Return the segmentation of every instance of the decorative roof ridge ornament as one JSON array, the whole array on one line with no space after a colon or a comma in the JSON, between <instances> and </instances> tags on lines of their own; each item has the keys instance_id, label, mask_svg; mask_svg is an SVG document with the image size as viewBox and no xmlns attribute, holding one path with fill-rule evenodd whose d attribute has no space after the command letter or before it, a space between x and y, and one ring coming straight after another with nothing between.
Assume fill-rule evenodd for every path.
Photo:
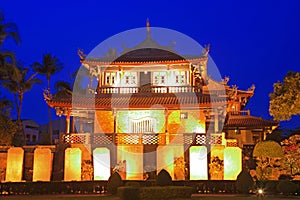
<instances>
[{"instance_id":1,"label":"decorative roof ridge ornament","mask_svg":"<svg viewBox=\"0 0 300 200\"><path fill-rule=\"evenodd\" d=\"M149 18L147 18L146 22L147 34L147 38L151 37L150 36L150 25Z\"/></svg>"},{"instance_id":2,"label":"decorative roof ridge ornament","mask_svg":"<svg viewBox=\"0 0 300 200\"><path fill-rule=\"evenodd\" d=\"M209 53L210 49L210 44L209 44L205 45L205 46L202 51L202 56L207 57Z\"/></svg>"},{"instance_id":3,"label":"decorative roof ridge ornament","mask_svg":"<svg viewBox=\"0 0 300 200\"><path fill-rule=\"evenodd\" d=\"M80 56L80 61L81 61L85 60L86 56L86 55L82 49L78 48L78 51L77 51L79 58Z\"/></svg>"},{"instance_id":4,"label":"decorative roof ridge ornament","mask_svg":"<svg viewBox=\"0 0 300 200\"><path fill-rule=\"evenodd\" d=\"M44 100L46 101L50 101L52 99L52 95L48 89L44 89L43 94Z\"/></svg>"},{"instance_id":5,"label":"decorative roof ridge ornament","mask_svg":"<svg viewBox=\"0 0 300 200\"><path fill-rule=\"evenodd\" d=\"M254 92L255 88L255 85L253 83L249 89L248 87L248 91L253 92Z\"/></svg>"}]
</instances>

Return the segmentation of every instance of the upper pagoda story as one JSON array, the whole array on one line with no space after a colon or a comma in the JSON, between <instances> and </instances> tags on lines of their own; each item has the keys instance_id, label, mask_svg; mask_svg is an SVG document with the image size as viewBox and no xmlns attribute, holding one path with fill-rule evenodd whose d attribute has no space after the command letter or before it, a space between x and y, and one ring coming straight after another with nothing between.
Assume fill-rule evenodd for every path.
<instances>
[{"instance_id":1,"label":"upper pagoda story","mask_svg":"<svg viewBox=\"0 0 300 200\"><path fill-rule=\"evenodd\" d=\"M207 70L208 54L210 50L209 44L196 56L192 56L180 55L174 50L174 46L163 46L158 43L152 38L151 34L149 21L147 21L146 32L146 38L139 44L131 48L124 48L122 52L118 55L116 49L109 49L109 52L101 57L87 57L80 49L78 52L82 65L89 71L91 78L97 79L97 85L89 89L97 94L110 94L114 93L125 94L139 93L143 92L160 93L185 93L189 92L205 94L230 95L235 98L239 98L238 100L244 104L254 95L254 87L247 90L239 90L235 87L231 87L227 85L229 79L227 78L220 82L214 80L208 75Z\"/></svg>"}]
</instances>

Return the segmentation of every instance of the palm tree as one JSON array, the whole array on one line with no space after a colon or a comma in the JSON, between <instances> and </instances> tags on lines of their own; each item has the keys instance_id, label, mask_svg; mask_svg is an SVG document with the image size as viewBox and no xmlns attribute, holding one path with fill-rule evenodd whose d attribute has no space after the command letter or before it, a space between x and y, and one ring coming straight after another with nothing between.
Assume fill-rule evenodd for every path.
<instances>
[{"instance_id":1,"label":"palm tree","mask_svg":"<svg viewBox=\"0 0 300 200\"><path fill-rule=\"evenodd\" d=\"M65 96L72 95L72 90L71 86L69 82L61 81L59 81L55 83L56 94L54 95L60 95Z\"/></svg>"},{"instance_id":2,"label":"palm tree","mask_svg":"<svg viewBox=\"0 0 300 200\"><path fill-rule=\"evenodd\" d=\"M2 12L0 10L0 48L4 42L8 37L12 37L17 44L20 44L20 38L18 32L17 26L13 23L5 23L5 20ZM15 65L15 58L13 53L11 52L0 51L0 80L8 78L8 73L7 68L8 68L7 64L11 64Z\"/></svg>"},{"instance_id":3,"label":"palm tree","mask_svg":"<svg viewBox=\"0 0 300 200\"><path fill-rule=\"evenodd\" d=\"M15 23L5 23L5 19L3 14L0 10L0 45L1 47L3 43L7 37L12 37L17 44L20 44L20 40L21 41L18 33L18 29Z\"/></svg>"},{"instance_id":4,"label":"palm tree","mask_svg":"<svg viewBox=\"0 0 300 200\"><path fill-rule=\"evenodd\" d=\"M25 68L21 66L19 66L9 65L10 69L13 69L9 75L9 78L2 80L2 84L4 88L8 89L12 94L13 92L15 107L17 111L17 121L18 129L19 133L23 132L22 127L21 117L21 113L23 102L24 93L32 89L33 85L36 83L41 83L40 79L36 78L37 73L28 74L30 73L29 68ZM24 142L26 142L24 132L23 135Z\"/></svg>"},{"instance_id":5,"label":"palm tree","mask_svg":"<svg viewBox=\"0 0 300 200\"><path fill-rule=\"evenodd\" d=\"M11 110L13 106L11 101L8 99L4 97L1 97L0 100L0 115L9 116L10 114L10 110Z\"/></svg>"},{"instance_id":6,"label":"palm tree","mask_svg":"<svg viewBox=\"0 0 300 200\"><path fill-rule=\"evenodd\" d=\"M43 54L43 59L41 63L37 62L34 62L32 65L34 71L42 75L46 76L47 82L47 89L50 94L50 79L52 75L60 71L63 67L62 63L59 60L59 59L49 53L44 55ZM49 127L50 144L52 144L52 120L50 106L48 106Z\"/></svg>"}]
</instances>

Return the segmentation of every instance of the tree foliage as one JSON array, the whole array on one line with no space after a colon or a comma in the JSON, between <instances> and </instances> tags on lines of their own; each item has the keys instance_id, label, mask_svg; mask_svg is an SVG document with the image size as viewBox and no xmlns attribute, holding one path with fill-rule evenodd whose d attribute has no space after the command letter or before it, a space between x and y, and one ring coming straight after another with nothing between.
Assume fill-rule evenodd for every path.
<instances>
[{"instance_id":1,"label":"tree foliage","mask_svg":"<svg viewBox=\"0 0 300 200\"><path fill-rule=\"evenodd\" d=\"M30 73L30 72L29 68L25 68L22 66L18 66L10 65L10 68L13 69L9 75L8 79L2 80L2 86L12 93L14 97L14 101L15 107L17 111L17 115L18 133L20 135L22 135L22 129L21 114L23 103L24 93L32 89L32 88L35 83L39 83L41 81L35 76L38 74L34 73ZM25 141L25 135L24 137L24 143Z\"/></svg>"},{"instance_id":2,"label":"tree foliage","mask_svg":"<svg viewBox=\"0 0 300 200\"><path fill-rule=\"evenodd\" d=\"M12 145L13 140L14 136L16 133L17 129L17 125L9 118L10 116L10 111L12 107L12 102L7 99L2 97L0 100L0 145L8 145L6 146Z\"/></svg>"},{"instance_id":3,"label":"tree foliage","mask_svg":"<svg viewBox=\"0 0 300 200\"><path fill-rule=\"evenodd\" d=\"M7 38L8 37L12 37L14 41L18 44L20 43L20 38L18 33L18 29L15 23L8 22L10 23L5 22L5 19L3 14L0 10L0 47Z\"/></svg>"},{"instance_id":4,"label":"tree foliage","mask_svg":"<svg viewBox=\"0 0 300 200\"><path fill-rule=\"evenodd\" d=\"M256 170L257 178L260 180L264 180L269 178L273 173L273 169L277 166L279 165L278 160L283 157L283 152L280 145L277 142L273 141L263 141L256 144L253 151L253 157L255 157L257 161L257 166Z\"/></svg>"},{"instance_id":5,"label":"tree foliage","mask_svg":"<svg viewBox=\"0 0 300 200\"><path fill-rule=\"evenodd\" d=\"M299 115L300 113L300 72L295 72L291 71L286 74L286 75L282 83L279 81L273 85L274 89L273 93L270 94L270 105L269 109L270 115L274 117L275 120L287 120L291 119L292 115Z\"/></svg>"},{"instance_id":6,"label":"tree foliage","mask_svg":"<svg viewBox=\"0 0 300 200\"><path fill-rule=\"evenodd\" d=\"M300 175L300 161L299 163L300 157L300 135L298 134L290 136L288 139L283 140L281 143L284 152L284 156L282 160L283 166L282 166L285 171L286 169L286 173L292 175L292 176L298 174Z\"/></svg>"},{"instance_id":7,"label":"tree foliage","mask_svg":"<svg viewBox=\"0 0 300 200\"><path fill-rule=\"evenodd\" d=\"M13 139L17 131L17 127L16 123L15 123L8 117L4 115L0 114L0 145L4 145L9 146L13 144Z\"/></svg>"},{"instance_id":8,"label":"tree foliage","mask_svg":"<svg viewBox=\"0 0 300 200\"><path fill-rule=\"evenodd\" d=\"M5 20L3 13L0 10L0 47L1 47L5 40L10 37L18 44L20 44L20 38L18 32L18 30L16 24L12 23L7 23ZM0 80L9 78L8 77L9 71L9 64L15 64L15 57L13 52L1 51L0 52Z\"/></svg>"},{"instance_id":9,"label":"tree foliage","mask_svg":"<svg viewBox=\"0 0 300 200\"><path fill-rule=\"evenodd\" d=\"M33 70L38 73L45 76L47 80L47 89L50 94L50 82L51 76L63 69L63 65L58 58L49 53L46 54L44 54L42 58L42 62L34 62L32 65ZM53 132L52 127L52 120L50 106L48 106L49 127L50 144L51 143L52 145L52 136Z\"/></svg>"}]
</instances>

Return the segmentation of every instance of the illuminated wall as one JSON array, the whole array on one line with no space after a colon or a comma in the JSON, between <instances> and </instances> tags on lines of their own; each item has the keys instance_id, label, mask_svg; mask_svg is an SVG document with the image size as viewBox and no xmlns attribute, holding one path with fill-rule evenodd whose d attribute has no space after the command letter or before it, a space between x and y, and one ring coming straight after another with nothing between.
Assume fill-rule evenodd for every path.
<instances>
[{"instance_id":1,"label":"illuminated wall","mask_svg":"<svg viewBox=\"0 0 300 200\"><path fill-rule=\"evenodd\" d=\"M108 179L110 176L110 152L108 148L97 148L93 150L93 155L94 173L94 180L108 180Z\"/></svg>"},{"instance_id":2,"label":"illuminated wall","mask_svg":"<svg viewBox=\"0 0 300 200\"><path fill-rule=\"evenodd\" d=\"M157 173L163 169L167 170L171 176L174 181L174 161L176 158L183 157L184 159L184 149L183 145L167 145L165 146L158 146L157 151Z\"/></svg>"},{"instance_id":3,"label":"illuminated wall","mask_svg":"<svg viewBox=\"0 0 300 200\"><path fill-rule=\"evenodd\" d=\"M169 133L177 133L180 127L181 120L180 119L180 110L171 110L167 112L169 113L168 116L168 126L167 128Z\"/></svg>"},{"instance_id":4,"label":"illuminated wall","mask_svg":"<svg viewBox=\"0 0 300 200\"><path fill-rule=\"evenodd\" d=\"M33 172L33 180L31 181L50 181L51 176L52 164L51 150L48 148L38 148L34 150Z\"/></svg>"},{"instance_id":5,"label":"illuminated wall","mask_svg":"<svg viewBox=\"0 0 300 200\"><path fill-rule=\"evenodd\" d=\"M190 180L208 180L208 176L207 159L207 148L204 146L194 146L190 147Z\"/></svg>"},{"instance_id":6,"label":"illuminated wall","mask_svg":"<svg viewBox=\"0 0 300 200\"><path fill-rule=\"evenodd\" d=\"M11 147L13 148L9 148L7 155L7 159L6 176L5 181L10 182L19 182L22 180L23 162L24 155L24 151L22 148L18 147Z\"/></svg>"},{"instance_id":7,"label":"illuminated wall","mask_svg":"<svg viewBox=\"0 0 300 200\"><path fill-rule=\"evenodd\" d=\"M212 145L211 148L211 160L209 166L210 179L213 180L223 180L224 176L224 163L223 165L224 159L224 146L222 145Z\"/></svg>"},{"instance_id":8,"label":"illuminated wall","mask_svg":"<svg viewBox=\"0 0 300 200\"><path fill-rule=\"evenodd\" d=\"M81 161L82 153L80 149L78 148L67 148L65 151L65 157L64 176L64 180L67 181L80 181L81 179Z\"/></svg>"},{"instance_id":9,"label":"illuminated wall","mask_svg":"<svg viewBox=\"0 0 300 200\"><path fill-rule=\"evenodd\" d=\"M171 133L205 133L205 116L203 113L196 110L171 110L173 111L169 111L168 118L168 132ZM184 119L180 117L182 113L186 113L188 117Z\"/></svg>"},{"instance_id":10,"label":"illuminated wall","mask_svg":"<svg viewBox=\"0 0 300 200\"><path fill-rule=\"evenodd\" d=\"M113 133L114 131L114 117L112 111L104 111L100 110L102 111L96 111L95 114L95 120L98 122L94 124L94 132L97 133L103 133L101 132L108 133Z\"/></svg>"},{"instance_id":11,"label":"illuminated wall","mask_svg":"<svg viewBox=\"0 0 300 200\"><path fill-rule=\"evenodd\" d=\"M236 180L237 177L240 172L241 172L242 168L242 150L238 147L226 147L224 150L224 180Z\"/></svg>"},{"instance_id":12,"label":"illuminated wall","mask_svg":"<svg viewBox=\"0 0 300 200\"><path fill-rule=\"evenodd\" d=\"M143 145L118 145L117 148L117 163L121 163L125 160L126 164L123 168L125 167L124 171L125 169L126 175L126 180L143 180ZM122 177L122 172L121 175Z\"/></svg>"},{"instance_id":13,"label":"illuminated wall","mask_svg":"<svg viewBox=\"0 0 300 200\"><path fill-rule=\"evenodd\" d=\"M150 118L148 117L155 119L156 122L155 125L156 128L155 133L164 133L165 131L165 111L163 110L120 110L122 111L117 111L117 115L116 124L117 133L129 133L132 128L130 127L133 120L139 120L145 118Z\"/></svg>"}]
</instances>

